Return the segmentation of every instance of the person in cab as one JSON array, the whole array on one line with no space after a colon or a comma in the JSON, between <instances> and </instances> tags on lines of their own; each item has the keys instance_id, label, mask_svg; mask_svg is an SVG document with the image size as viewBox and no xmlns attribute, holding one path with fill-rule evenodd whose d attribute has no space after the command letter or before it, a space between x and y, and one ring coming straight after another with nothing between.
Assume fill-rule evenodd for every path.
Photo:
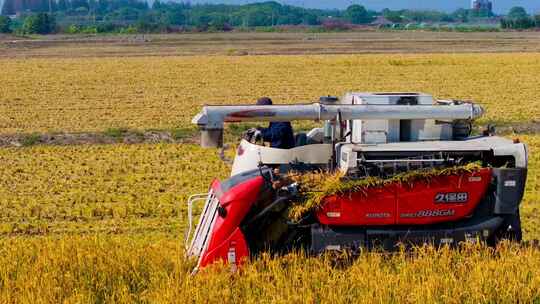
<instances>
[{"instance_id":1,"label":"person in cab","mask_svg":"<svg viewBox=\"0 0 540 304\"><path fill-rule=\"evenodd\" d=\"M265 142L269 142L271 148L285 149L289 149L295 147L295 141L293 129L290 122L287 121L283 122L270 122L267 128L260 127L249 129L247 132L248 137L256 141L259 137ZM268 97L262 97L257 100L257 105L273 105L272 100Z\"/></svg>"}]
</instances>

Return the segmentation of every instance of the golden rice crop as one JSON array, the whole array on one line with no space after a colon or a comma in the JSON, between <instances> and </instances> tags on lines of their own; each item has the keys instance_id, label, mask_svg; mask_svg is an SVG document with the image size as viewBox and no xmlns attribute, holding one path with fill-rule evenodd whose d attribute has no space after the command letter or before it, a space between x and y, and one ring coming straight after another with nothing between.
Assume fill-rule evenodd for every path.
<instances>
[{"instance_id":1,"label":"golden rice crop","mask_svg":"<svg viewBox=\"0 0 540 304\"><path fill-rule=\"evenodd\" d=\"M521 140L529 145L529 166L528 173L525 196L522 202L521 209L522 225L524 232L529 235L528 238L533 239L540 239L540 225L535 223L540 223L540 135L535 135L533 136L521 136Z\"/></svg>"},{"instance_id":2,"label":"golden rice crop","mask_svg":"<svg viewBox=\"0 0 540 304\"><path fill-rule=\"evenodd\" d=\"M106 145L58 147L40 146L25 148L0 149L0 162L8 165L1 170L0 195L3 229L0 238L0 303L70 303L151 302L155 303L186 302L337 302L437 302L460 303L532 301L540 297L540 250L533 248L502 247L496 254L485 248L469 248L461 251L422 249L413 254L386 255L377 253L364 253L350 265L338 266L323 258L309 258L296 254L280 258L261 257L248 264L241 274L231 275L226 268L215 268L194 277L188 276L193 263L183 257L182 233L185 226L179 215L185 216L185 200L188 193L205 191L213 176L226 177L228 172L213 150L205 150L193 145ZM531 167L522 212L525 239L540 238L538 208L540 200L539 163L540 136L525 136L521 139L531 145Z\"/></svg>"},{"instance_id":3,"label":"golden rice crop","mask_svg":"<svg viewBox=\"0 0 540 304\"><path fill-rule=\"evenodd\" d=\"M230 170L218 158L215 150L204 150L194 145L158 144L114 145L42 146L0 149L0 303L149 302L153 303L216 302L324 302L348 303L353 302L444 302L455 303L502 302L540 302L540 250L532 247L501 247L498 251L472 246L459 250L422 248L413 253L383 254L366 252L349 265L336 265L329 259L292 254L281 258L262 257L248 264L241 274L230 274L227 268L216 267L195 277L187 275L194 263L184 258L181 237L185 227L185 202L189 194L206 191L213 177L225 178ZM190 127L190 119L203 103L248 102L261 95L268 95L280 102L306 101L328 94L340 94L346 91L419 90L443 97L478 99L489 111L484 121L516 123L537 121L540 116L539 54L448 54L444 55L372 55L144 58L0 60L0 133L66 131L100 131L116 127L140 129ZM528 240L540 238L540 135L523 135L520 139L530 145L530 167L526 193L521 207L524 236Z\"/></svg>"},{"instance_id":4,"label":"golden rice crop","mask_svg":"<svg viewBox=\"0 0 540 304\"><path fill-rule=\"evenodd\" d=\"M226 165L219 160L215 151L203 149L194 145L159 144L127 145L110 145L68 146L62 147L40 146L21 149L0 149L0 162L3 166L0 172L0 235L27 234L110 232L119 233L123 231L143 233L158 232L172 232L178 234L181 221L179 210L184 210L187 197L190 193L206 192L212 177L225 178L229 173Z\"/></svg>"},{"instance_id":5,"label":"golden rice crop","mask_svg":"<svg viewBox=\"0 0 540 304\"><path fill-rule=\"evenodd\" d=\"M320 96L329 94L340 95L347 91L423 91L441 98L475 99L488 109L486 120L501 122L529 122L540 118L540 53L506 54L345 55L210 57L125 58L29 59L0 59L0 114L0 133L67 131L102 131L108 128L124 127L139 129L190 127L190 119L204 103L249 103L259 96L268 95L278 102L294 102L315 100Z\"/></svg>"},{"instance_id":6,"label":"golden rice crop","mask_svg":"<svg viewBox=\"0 0 540 304\"><path fill-rule=\"evenodd\" d=\"M9 169L4 168L1 180L2 222L9 224L0 240L0 301L24 303L77 302L214 302L219 300L227 302L331 302L440 302L459 303L532 301L540 296L539 268L540 250L533 248L502 248L496 254L485 248L473 248L460 251L423 249L413 254L385 255L367 252L349 266L333 265L329 260L293 255L281 258L264 257L249 263L240 275L231 275L226 268L218 268L194 277L187 275L194 262L185 260L181 240L184 224L178 217L177 204L183 203L188 193L204 191L213 176L226 177L228 169L217 158L215 151L201 149L192 145L158 145L119 145L58 147L38 146L29 148L0 150L0 161L9 164ZM523 208L524 234L527 239L540 238L538 209L540 189L539 178L540 136L525 136L521 139L531 145L531 168ZM43 223L43 230L32 228L34 223ZM181 213L185 216L185 206L180 204ZM41 236L30 236L33 232Z\"/></svg>"},{"instance_id":7,"label":"golden rice crop","mask_svg":"<svg viewBox=\"0 0 540 304\"><path fill-rule=\"evenodd\" d=\"M177 241L169 239L101 235L97 236L75 236L22 239L18 238L0 240L0 302L7 303L242 303L437 303L532 303L540 299L540 250L531 247L503 246L496 251L472 245L459 250L420 248L411 253L384 254L378 253L363 253L355 260L307 257L301 254L292 254L279 258L264 256L246 265L239 274L231 274L229 267L215 267L202 272L193 277L189 275L193 263L183 258L182 250Z\"/></svg>"}]
</instances>

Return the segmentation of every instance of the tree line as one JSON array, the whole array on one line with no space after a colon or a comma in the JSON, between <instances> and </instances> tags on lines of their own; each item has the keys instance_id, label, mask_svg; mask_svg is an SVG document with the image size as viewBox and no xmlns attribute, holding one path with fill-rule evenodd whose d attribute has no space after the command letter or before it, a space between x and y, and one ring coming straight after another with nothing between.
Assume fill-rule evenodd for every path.
<instances>
[{"instance_id":1,"label":"tree line","mask_svg":"<svg viewBox=\"0 0 540 304\"><path fill-rule=\"evenodd\" d=\"M513 7L509 12L505 18L501 19L501 27L505 29L525 29L537 27L540 28L540 13L534 16L529 16L523 7Z\"/></svg>"},{"instance_id":2,"label":"tree line","mask_svg":"<svg viewBox=\"0 0 540 304\"><path fill-rule=\"evenodd\" d=\"M421 23L426 22L465 23L481 18L494 17L490 11L459 9L452 13L424 10L393 10L385 9L380 12L371 11L360 5L352 5L344 10L335 10L312 9L280 4L274 1L241 5L209 4L199 4L193 5L188 2L164 2L157 0L150 6L146 1L136 0L33 0L34 6L18 13L16 18L0 17L0 32L8 32L45 34L58 32L67 33L103 33L108 32L139 33L186 31L228 31L234 28L261 28L268 30L274 30L279 27L294 26L315 27L323 31L348 29L356 25L369 24L381 16L390 23ZM501 19L501 28L523 28L534 26L539 26L538 17L529 17L523 8L513 8L507 18ZM17 6L26 0L5 0L2 14L12 14Z\"/></svg>"}]
</instances>

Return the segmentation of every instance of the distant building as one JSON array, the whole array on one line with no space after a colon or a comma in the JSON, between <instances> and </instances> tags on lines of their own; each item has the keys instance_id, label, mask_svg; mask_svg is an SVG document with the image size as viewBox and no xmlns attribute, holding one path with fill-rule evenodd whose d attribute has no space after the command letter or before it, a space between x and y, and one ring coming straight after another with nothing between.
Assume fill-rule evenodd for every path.
<instances>
[{"instance_id":1,"label":"distant building","mask_svg":"<svg viewBox=\"0 0 540 304\"><path fill-rule=\"evenodd\" d=\"M492 12L493 6L491 1L489 0L472 0L471 3L471 9L474 10L480 11L480 10L489 12L490 13Z\"/></svg>"}]
</instances>

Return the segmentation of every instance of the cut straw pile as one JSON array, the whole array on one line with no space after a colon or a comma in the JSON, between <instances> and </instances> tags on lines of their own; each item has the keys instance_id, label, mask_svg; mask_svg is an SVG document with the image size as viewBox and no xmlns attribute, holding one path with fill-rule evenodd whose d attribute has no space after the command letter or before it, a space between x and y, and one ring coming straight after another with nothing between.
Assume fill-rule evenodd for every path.
<instances>
[{"instance_id":1,"label":"cut straw pile","mask_svg":"<svg viewBox=\"0 0 540 304\"><path fill-rule=\"evenodd\" d=\"M345 177L342 172L322 172L302 174L293 174L289 177L299 184L299 190L301 198L298 202L293 203L289 210L289 217L293 220L297 221L310 211L315 210L323 204L325 198L332 195L358 192L364 193L371 188L387 186L392 184L407 185L411 186L414 182L421 181L429 182L432 178L441 176L458 175L475 172L481 169L480 165L476 163L470 163L466 165L438 169L416 170L398 174L386 179L378 177L368 177L360 179L353 179Z\"/></svg>"}]
</instances>

